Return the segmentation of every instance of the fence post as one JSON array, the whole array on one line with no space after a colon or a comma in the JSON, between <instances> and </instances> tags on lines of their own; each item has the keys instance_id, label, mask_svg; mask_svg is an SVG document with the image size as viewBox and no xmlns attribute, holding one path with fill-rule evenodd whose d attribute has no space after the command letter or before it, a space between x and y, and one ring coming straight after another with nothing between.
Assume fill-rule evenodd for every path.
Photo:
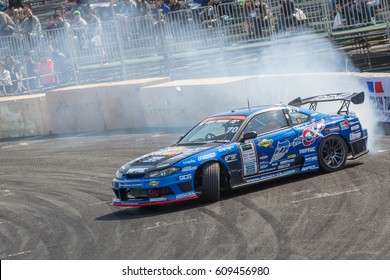
<instances>
[{"instance_id":1,"label":"fence post","mask_svg":"<svg viewBox=\"0 0 390 280\"><path fill-rule=\"evenodd\" d=\"M65 35L65 44L63 45L67 46L67 50L69 50L68 55L69 53L69 58L73 63L73 77L75 81L76 85L79 85L78 75L77 74L79 70L79 62L78 64L76 53L77 53L76 49L77 47L75 42L73 39L73 31L72 26L68 28L64 27L63 31Z\"/></svg>"},{"instance_id":2,"label":"fence post","mask_svg":"<svg viewBox=\"0 0 390 280\"><path fill-rule=\"evenodd\" d=\"M328 0L322 0L323 9L325 14L324 20L326 21L325 24L325 29L328 34L328 36L329 38L332 33L331 14L332 12L333 11L329 11L329 5Z\"/></svg>"},{"instance_id":3,"label":"fence post","mask_svg":"<svg viewBox=\"0 0 390 280\"><path fill-rule=\"evenodd\" d=\"M115 32L117 39L119 50L120 59L121 63L121 67L123 78L125 81L127 79L127 75L125 65L124 51L123 48L124 44L121 35L120 37L120 32L118 22L116 17L116 13L114 9L113 2L115 1L111 0L110 2L111 12L113 17Z\"/></svg>"},{"instance_id":4,"label":"fence post","mask_svg":"<svg viewBox=\"0 0 390 280\"><path fill-rule=\"evenodd\" d=\"M388 15L389 11L389 4L388 2L390 1L382 1L381 3L383 4L384 14L384 19L386 22L386 29L388 37L389 45L390 47L390 34L389 19Z\"/></svg>"}]
</instances>

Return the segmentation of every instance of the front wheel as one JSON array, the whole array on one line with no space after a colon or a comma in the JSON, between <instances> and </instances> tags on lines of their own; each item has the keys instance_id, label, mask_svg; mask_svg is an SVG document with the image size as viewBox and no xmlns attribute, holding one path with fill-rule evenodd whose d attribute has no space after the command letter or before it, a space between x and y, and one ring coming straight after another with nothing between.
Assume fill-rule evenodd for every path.
<instances>
[{"instance_id":1,"label":"front wheel","mask_svg":"<svg viewBox=\"0 0 390 280\"><path fill-rule=\"evenodd\" d=\"M318 158L321 170L327 172L331 172L339 170L343 168L346 162L348 154L348 149L346 144L344 140L340 136L336 135L331 135L323 139L319 146L318 154Z\"/></svg>"},{"instance_id":2,"label":"front wheel","mask_svg":"<svg viewBox=\"0 0 390 280\"><path fill-rule=\"evenodd\" d=\"M211 202L215 202L220 200L220 167L218 163L207 163L203 166L202 175L202 198L206 201Z\"/></svg>"}]
</instances>

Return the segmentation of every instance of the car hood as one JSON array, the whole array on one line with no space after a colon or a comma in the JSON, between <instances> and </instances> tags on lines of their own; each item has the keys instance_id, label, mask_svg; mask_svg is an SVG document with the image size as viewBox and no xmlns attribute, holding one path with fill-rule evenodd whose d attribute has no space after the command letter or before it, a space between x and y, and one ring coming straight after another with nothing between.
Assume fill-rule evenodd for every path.
<instances>
[{"instance_id":1,"label":"car hood","mask_svg":"<svg viewBox=\"0 0 390 280\"><path fill-rule=\"evenodd\" d=\"M218 147L223 145L227 143L206 143L201 145L185 146L179 146L175 145L144 155L129 162L122 167L123 174L137 174L169 167L178 162L179 161L210 149Z\"/></svg>"}]
</instances>

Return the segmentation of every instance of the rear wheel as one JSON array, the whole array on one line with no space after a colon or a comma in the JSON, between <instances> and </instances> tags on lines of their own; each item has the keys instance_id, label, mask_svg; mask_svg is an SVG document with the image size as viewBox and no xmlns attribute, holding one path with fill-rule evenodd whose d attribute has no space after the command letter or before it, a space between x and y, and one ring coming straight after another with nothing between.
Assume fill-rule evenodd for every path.
<instances>
[{"instance_id":1,"label":"rear wheel","mask_svg":"<svg viewBox=\"0 0 390 280\"><path fill-rule=\"evenodd\" d=\"M323 139L319 146L318 155L321 170L328 172L331 172L339 170L343 168L346 162L348 154L348 149L346 144L344 140L340 136L336 135L331 135Z\"/></svg>"},{"instance_id":2,"label":"rear wheel","mask_svg":"<svg viewBox=\"0 0 390 280\"><path fill-rule=\"evenodd\" d=\"M206 201L211 202L215 202L220 200L220 168L218 163L207 163L203 166L202 173L202 198Z\"/></svg>"}]
</instances>

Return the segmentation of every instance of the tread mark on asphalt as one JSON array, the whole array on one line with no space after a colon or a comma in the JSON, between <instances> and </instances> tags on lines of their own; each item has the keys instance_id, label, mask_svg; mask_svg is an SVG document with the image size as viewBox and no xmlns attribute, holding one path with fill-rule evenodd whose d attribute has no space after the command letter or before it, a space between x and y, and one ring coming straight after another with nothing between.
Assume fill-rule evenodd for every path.
<instances>
[{"instance_id":1,"label":"tread mark on asphalt","mask_svg":"<svg viewBox=\"0 0 390 280\"><path fill-rule=\"evenodd\" d=\"M281 222L269 212L267 210L260 208L254 203L250 200L245 198L241 199L235 198L234 200L252 210L260 215L271 227L275 234L278 243L277 247L277 251L275 259L288 259L292 252L290 245L290 238L289 238L286 230Z\"/></svg>"},{"instance_id":2,"label":"tread mark on asphalt","mask_svg":"<svg viewBox=\"0 0 390 280\"><path fill-rule=\"evenodd\" d=\"M237 225L232 222L231 219L223 217L220 215L211 210L206 208L203 208L199 211L210 217L219 223L224 227L225 227L228 232L234 235L234 240L238 243L238 247L236 251L237 253L235 257L235 259L247 259L248 245L245 240L246 240L242 234L241 230L237 227Z\"/></svg>"}]
</instances>

